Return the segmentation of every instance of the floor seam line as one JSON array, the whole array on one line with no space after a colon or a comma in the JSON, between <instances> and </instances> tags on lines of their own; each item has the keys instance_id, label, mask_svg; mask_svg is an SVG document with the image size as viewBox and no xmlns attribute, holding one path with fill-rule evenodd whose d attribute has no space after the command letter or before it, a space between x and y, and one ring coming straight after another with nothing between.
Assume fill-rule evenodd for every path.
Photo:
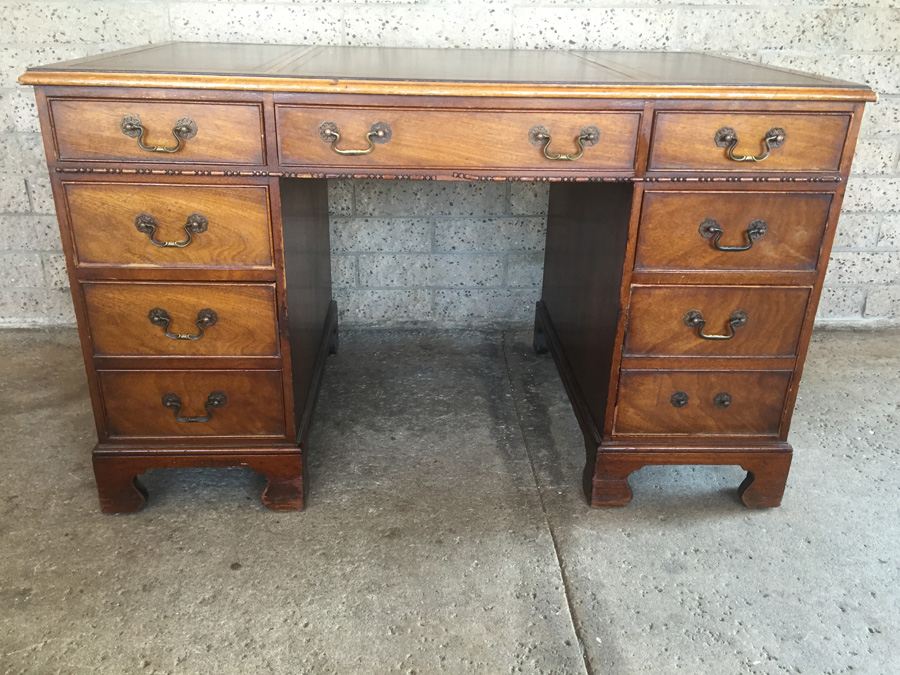
<instances>
[{"instance_id":1,"label":"floor seam line","mask_svg":"<svg viewBox=\"0 0 900 675\"><path fill-rule=\"evenodd\" d=\"M523 425L523 418L515 394L507 347L506 331L501 331L501 349L507 383L512 394L512 403L521 439L539 501L546 528L550 536L557 568L562 584L563 593L570 619L570 623L581 653L583 669L586 675L594 675L593 667L589 659L581 628L577 620L572 599L571 585L560 555L559 545L556 536L546 505L543 493L529 448Z\"/></svg>"}]
</instances>

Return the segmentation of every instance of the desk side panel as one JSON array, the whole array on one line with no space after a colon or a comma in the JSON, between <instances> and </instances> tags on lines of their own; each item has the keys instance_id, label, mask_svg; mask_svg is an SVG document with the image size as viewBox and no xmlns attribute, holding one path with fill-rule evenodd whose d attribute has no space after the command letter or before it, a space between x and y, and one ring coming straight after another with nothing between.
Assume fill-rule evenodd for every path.
<instances>
[{"instance_id":1,"label":"desk side panel","mask_svg":"<svg viewBox=\"0 0 900 675\"><path fill-rule=\"evenodd\" d=\"M286 283L286 297L282 299L287 318L286 326L290 345L295 417L299 428L297 441L302 441L307 431L311 411L317 393L318 371L322 365L321 346L331 323L330 305L332 300L331 285L330 246L327 193L327 181L323 179L280 179L277 191L280 195L280 217L284 247Z\"/></svg>"},{"instance_id":2,"label":"desk side panel","mask_svg":"<svg viewBox=\"0 0 900 675\"><path fill-rule=\"evenodd\" d=\"M592 424L591 434L599 439L598 432L602 431L611 371L616 347L617 324L620 311L620 289L634 190L631 183L554 183L550 192L542 300L559 342L564 360L573 377L577 391L568 391L571 399L579 398L590 419L581 419L582 426Z\"/></svg>"}]
</instances>

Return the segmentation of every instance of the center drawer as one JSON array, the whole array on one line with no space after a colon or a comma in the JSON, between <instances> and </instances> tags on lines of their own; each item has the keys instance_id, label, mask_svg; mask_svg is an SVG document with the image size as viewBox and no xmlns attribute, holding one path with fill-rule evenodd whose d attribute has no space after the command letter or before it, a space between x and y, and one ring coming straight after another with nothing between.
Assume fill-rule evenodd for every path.
<instances>
[{"instance_id":1,"label":"center drawer","mask_svg":"<svg viewBox=\"0 0 900 675\"><path fill-rule=\"evenodd\" d=\"M87 311L88 325L95 356L263 356L278 355L276 299L274 284L154 283L131 283L96 282L81 284Z\"/></svg>"},{"instance_id":2,"label":"center drawer","mask_svg":"<svg viewBox=\"0 0 900 675\"><path fill-rule=\"evenodd\" d=\"M105 410L108 434L112 438L178 438L211 436L262 437L284 437L285 423L281 371L271 370L243 371L198 371L172 370L168 371L102 371L98 373Z\"/></svg>"},{"instance_id":3,"label":"center drawer","mask_svg":"<svg viewBox=\"0 0 900 675\"><path fill-rule=\"evenodd\" d=\"M795 356L811 289L807 287L741 286L655 286L633 285L631 293L631 301L624 353L633 356Z\"/></svg>"},{"instance_id":4,"label":"center drawer","mask_svg":"<svg viewBox=\"0 0 900 675\"><path fill-rule=\"evenodd\" d=\"M287 165L310 165L411 168L501 168L566 170L593 169L632 171L640 113L611 111L594 112L446 110L363 108L329 108L281 104L276 106L280 163ZM580 143L584 152L574 161L548 159L544 153L578 155Z\"/></svg>"}]
</instances>

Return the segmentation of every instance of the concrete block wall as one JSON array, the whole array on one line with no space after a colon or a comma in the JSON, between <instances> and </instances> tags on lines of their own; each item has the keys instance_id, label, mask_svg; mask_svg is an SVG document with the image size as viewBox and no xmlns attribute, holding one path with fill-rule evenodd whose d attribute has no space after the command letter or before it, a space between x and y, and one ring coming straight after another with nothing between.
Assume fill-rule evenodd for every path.
<instances>
[{"instance_id":1,"label":"concrete block wall","mask_svg":"<svg viewBox=\"0 0 900 675\"><path fill-rule=\"evenodd\" d=\"M819 314L819 324L870 327L900 322L900 0L636 0L454 0L349 0L189 1L175 0L0 0L0 326L71 323L72 313L31 91L14 82L24 67L152 42L182 40L441 47L701 50L868 83L881 95L866 117ZM540 284L547 185L535 184L335 181L330 185L334 282L343 322L382 325L413 323L437 326L528 323Z\"/></svg>"}]
</instances>

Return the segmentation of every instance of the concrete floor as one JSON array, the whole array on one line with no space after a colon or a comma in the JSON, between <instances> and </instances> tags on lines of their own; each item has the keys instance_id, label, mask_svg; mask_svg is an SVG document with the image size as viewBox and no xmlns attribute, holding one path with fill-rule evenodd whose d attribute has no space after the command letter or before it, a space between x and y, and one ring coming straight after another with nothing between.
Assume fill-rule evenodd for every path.
<instances>
[{"instance_id":1,"label":"concrete floor","mask_svg":"<svg viewBox=\"0 0 900 675\"><path fill-rule=\"evenodd\" d=\"M589 510L581 495L582 440L550 358L533 355L528 333L344 332L341 354L330 361L312 439L309 508L300 514L269 513L257 502L263 481L241 469L150 472L143 480L152 498L144 512L126 517L99 514L88 456L95 436L74 331L0 331L0 671L7 673L466 673L541 672L564 673L900 673L898 554L900 550L900 429L900 333L816 333L793 425L794 465L781 509L749 512L735 499L742 472L736 468L647 468L631 477L636 500L624 510Z\"/></svg>"}]
</instances>

